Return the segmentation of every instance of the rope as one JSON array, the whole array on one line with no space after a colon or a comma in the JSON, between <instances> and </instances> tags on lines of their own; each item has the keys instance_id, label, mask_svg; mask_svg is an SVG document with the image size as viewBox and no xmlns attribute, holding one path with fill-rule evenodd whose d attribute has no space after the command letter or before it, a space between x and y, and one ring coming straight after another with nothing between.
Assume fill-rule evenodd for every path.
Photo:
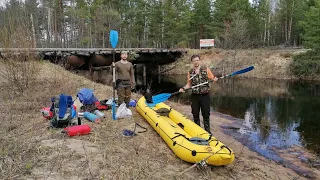
<instances>
[{"instance_id":1,"label":"rope","mask_svg":"<svg viewBox=\"0 0 320 180\"><path fill-rule=\"evenodd\" d=\"M136 122L135 123L134 131L132 132L135 132L137 126L138 126L144 129L144 131L138 131L138 133L142 133L147 131L147 128L146 128L142 126Z\"/></svg>"},{"instance_id":2,"label":"rope","mask_svg":"<svg viewBox=\"0 0 320 180\"><path fill-rule=\"evenodd\" d=\"M213 153L200 161L196 163L190 167L186 169L182 172L179 174L178 173L178 177L185 173L186 172L200 164L201 166L205 166L207 162L206 161L212 156L216 154L218 154L218 152L222 150L222 148L219 150L214 153ZM223 147L222 145L221 147Z\"/></svg>"},{"instance_id":3,"label":"rope","mask_svg":"<svg viewBox=\"0 0 320 180\"><path fill-rule=\"evenodd\" d=\"M190 139L188 138L183 134L175 132L174 134L178 134L178 135L170 139L172 139L172 140L176 138L181 136L190 141Z\"/></svg>"}]
</instances>

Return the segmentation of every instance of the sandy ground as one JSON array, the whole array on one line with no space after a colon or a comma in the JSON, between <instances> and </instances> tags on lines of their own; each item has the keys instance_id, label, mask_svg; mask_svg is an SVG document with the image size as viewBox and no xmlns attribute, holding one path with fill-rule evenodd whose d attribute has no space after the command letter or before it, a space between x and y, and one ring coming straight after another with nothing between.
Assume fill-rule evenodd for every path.
<instances>
[{"instance_id":1,"label":"sandy ground","mask_svg":"<svg viewBox=\"0 0 320 180\"><path fill-rule=\"evenodd\" d=\"M60 130L48 129L48 121L43 118L40 112L41 108L50 106L50 97L65 93L75 97L77 92L84 87L95 89L95 96L100 100L112 98L112 88L91 81L83 77L66 71L61 67L48 63L39 64L41 70L36 81L27 91L18 96L13 96L7 86L1 86L1 110L2 122L0 134L0 179L7 179L278 179L289 180L306 178L289 168L265 158L249 149L231 135L227 135L221 125L228 125L233 126L233 121L215 114L211 114L211 128L214 136L228 146L235 152L236 158L232 164L222 167L196 167L179 176L177 175L193 165L178 159L161 138L145 120L136 112L135 108L131 106L133 117L112 121L110 110L104 112L106 116L99 125L83 119L82 123L89 124L92 129L91 134L82 136L66 137ZM147 132L141 133L134 137L123 137L121 132L125 129L132 130L136 122L147 128ZM190 117L190 107L172 102L165 102L180 112ZM307 167L311 173L309 178L314 179L320 178L319 169ZM133 98L138 99L140 95L134 94ZM80 108L80 103L77 99L75 103Z\"/></svg>"}]
</instances>

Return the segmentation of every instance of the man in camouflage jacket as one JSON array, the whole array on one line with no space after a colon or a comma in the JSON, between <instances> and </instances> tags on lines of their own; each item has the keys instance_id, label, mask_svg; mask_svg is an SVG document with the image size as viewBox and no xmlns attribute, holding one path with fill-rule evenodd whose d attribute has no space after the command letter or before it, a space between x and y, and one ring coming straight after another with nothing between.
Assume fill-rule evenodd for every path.
<instances>
[{"instance_id":1,"label":"man in camouflage jacket","mask_svg":"<svg viewBox=\"0 0 320 180\"><path fill-rule=\"evenodd\" d=\"M207 132L211 134L210 127L210 94L209 96L210 86L208 82L207 84L193 88L192 89L191 102L191 106L193 117L194 122L200 126L200 108L202 115L203 119L204 127ZM183 93L186 89L191 88L191 87L208 81L211 80L217 81L218 79L212 73L210 69L200 64L200 56L198 55L194 55L191 57L192 65L193 63L193 68L189 70L188 75L188 80L186 85L178 90Z\"/></svg>"}]
</instances>

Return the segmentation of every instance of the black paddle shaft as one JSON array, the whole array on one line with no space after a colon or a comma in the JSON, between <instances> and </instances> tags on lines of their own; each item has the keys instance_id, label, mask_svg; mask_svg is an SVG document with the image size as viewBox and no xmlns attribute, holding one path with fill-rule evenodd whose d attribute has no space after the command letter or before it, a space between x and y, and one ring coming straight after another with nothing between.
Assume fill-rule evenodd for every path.
<instances>
[{"instance_id":1,"label":"black paddle shaft","mask_svg":"<svg viewBox=\"0 0 320 180\"><path fill-rule=\"evenodd\" d=\"M234 76L236 75L245 73L254 69L254 66L250 66L246 68L240 70L224 76L218 77L218 79L222 79L227 77ZM186 90L195 88L200 86L205 85L214 81L215 80L209 80L209 81L202 83L199 84L191 87L187 89ZM172 93L171 96L180 93L179 91Z\"/></svg>"},{"instance_id":2,"label":"black paddle shaft","mask_svg":"<svg viewBox=\"0 0 320 180\"><path fill-rule=\"evenodd\" d=\"M190 89L192 89L200 86L205 85L214 81L215 80L209 80L209 81L202 83L199 84L186 89L184 90L186 91ZM171 96L174 95L181 93L178 91L173 93L172 92Z\"/></svg>"},{"instance_id":3,"label":"black paddle shaft","mask_svg":"<svg viewBox=\"0 0 320 180\"><path fill-rule=\"evenodd\" d=\"M251 66L240 70L224 76L218 77L218 79L227 78L225 77L230 77L241 74L248 72L254 69L254 66ZM157 103L158 103L162 102L166 100L173 95L179 94L180 92L178 91L170 94L166 93L165 92L162 96L161 93L159 97L159 94L157 98ZM195 88L200 86L205 85L214 81L215 80L209 80L209 81L202 83L199 84L191 87L187 89L184 90L186 90Z\"/></svg>"}]
</instances>

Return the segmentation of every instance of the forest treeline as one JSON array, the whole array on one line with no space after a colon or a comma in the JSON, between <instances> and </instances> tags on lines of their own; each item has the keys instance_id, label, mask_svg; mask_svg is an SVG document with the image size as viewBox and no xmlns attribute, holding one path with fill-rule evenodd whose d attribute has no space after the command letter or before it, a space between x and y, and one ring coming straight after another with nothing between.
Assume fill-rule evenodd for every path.
<instances>
[{"instance_id":1,"label":"forest treeline","mask_svg":"<svg viewBox=\"0 0 320 180\"><path fill-rule=\"evenodd\" d=\"M114 29L119 31L119 47L125 47L140 48L144 47L163 48L199 48L199 39L215 39L216 47L225 49L242 48L252 48L281 45L288 46L299 46L303 45L313 48L315 39L319 45L320 32L319 11L319 0L204 0L82 0L26 0L22 2L17 0L9 0L0 8L0 27L2 34L6 34L8 38L15 33L20 34L29 39L34 47L88 48L103 48L110 47L109 38L109 30ZM0 46L19 46L19 42L2 42Z\"/></svg>"},{"instance_id":2,"label":"forest treeline","mask_svg":"<svg viewBox=\"0 0 320 180\"><path fill-rule=\"evenodd\" d=\"M0 47L75 48L110 48L109 32L112 28L119 32L119 42L117 47L124 48L199 48L199 39L215 39L215 47L226 49L258 48L272 46L290 47L295 46L310 48L313 52L297 58L291 67L292 72L299 75L314 73L320 73L320 49L320 0L183 0L60 0L7 0L0 8Z\"/></svg>"}]
</instances>

